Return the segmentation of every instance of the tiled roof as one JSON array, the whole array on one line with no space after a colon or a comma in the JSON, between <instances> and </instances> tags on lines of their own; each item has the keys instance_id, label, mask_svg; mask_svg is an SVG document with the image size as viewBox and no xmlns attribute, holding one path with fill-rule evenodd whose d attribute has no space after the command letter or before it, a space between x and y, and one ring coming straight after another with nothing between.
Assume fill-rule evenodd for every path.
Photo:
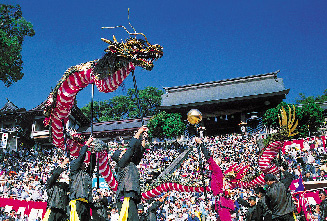
<instances>
[{"instance_id":1,"label":"tiled roof","mask_svg":"<svg viewBox=\"0 0 327 221\"><path fill-rule=\"evenodd\" d=\"M89 125L90 123L90 119L87 118L83 113L77 106L75 103L71 110L71 115L78 119L82 126ZM47 101L47 99L40 104L27 112L32 113L36 113L43 112L45 105Z\"/></svg>"},{"instance_id":2,"label":"tiled roof","mask_svg":"<svg viewBox=\"0 0 327 221\"><path fill-rule=\"evenodd\" d=\"M140 119L126 119L128 120L115 121L111 121L98 123L94 123L93 126L93 132L106 132L115 131L132 130L140 128L142 125L142 123ZM89 133L91 132L91 127L90 127L84 132ZM145 123L145 125L149 118L144 118Z\"/></svg>"},{"instance_id":3,"label":"tiled roof","mask_svg":"<svg viewBox=\"0 0 327 221\"><path fill-rule=\"evenodd\" d=\"M5 113L13 113L19 111L23 111L21 110L25 111L25 109L21 108L19 108L10 101L8 99L8 101L0 110L0 114Z\"/></svg>"},{"instance_id":4,"label":"tiled roof","mask_svg":"<svg viewBox=\"0 0 327 221\"><path fill-rule=\"evenodd\" d=\"M162 97L162 102L161 107L178 106L190 104L199 103L209 102L209 101L218 103L229 99L242 98L261 95L276 93L283 93L287 94L288 90L285 89L284 84L282 78L277 78L277 71L272 73L264 74L224 80L204 83L196 84L174 87L164 88L166 92Z\"/></svg>"}]
</instances>

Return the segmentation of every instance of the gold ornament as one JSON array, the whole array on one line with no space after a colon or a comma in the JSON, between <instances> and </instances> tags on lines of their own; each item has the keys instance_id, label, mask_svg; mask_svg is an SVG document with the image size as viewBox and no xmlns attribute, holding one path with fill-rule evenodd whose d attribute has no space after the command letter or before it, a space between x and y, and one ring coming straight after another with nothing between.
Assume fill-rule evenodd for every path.
<instances>
[{"instance_id":1,"label":"gold ornament","mask_svg":"<svg viewBox=\"0 0 327 221\"><path fill-rule=\"evenodd\" d=\"M188 113L187 115L187 119L190 124L194 125L199 123L202 119L202 114L199 110L195 109L191 109Z\"/></svg>"},{"instance_id":2,"label":"gold ornament","mask_svg":"<svg viewBox=\"0 0 327 221\"><path fill-rule=\"evenodd\" d=\"M298 124L298 120L297 119L295 123L295 107L296 106L292 105L293 108L292 109L289 105L288 108L288 117L286 110L282 106L280 110L281 114L281 117L278 115L280 127L283 129L285 129L289 137L298 134L298 132L294 132Z\"/></svg>"}]
</instances>

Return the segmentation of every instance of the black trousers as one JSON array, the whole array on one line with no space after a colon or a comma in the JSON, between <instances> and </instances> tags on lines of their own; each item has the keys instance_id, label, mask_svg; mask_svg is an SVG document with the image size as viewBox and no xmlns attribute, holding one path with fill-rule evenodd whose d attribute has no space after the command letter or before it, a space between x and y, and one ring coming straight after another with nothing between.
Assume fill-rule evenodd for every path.
<instances>
[{"instance_id":1,"label":"black trousers","mask_svg":"<svg viewBox=\"0 0 327 221\"><path fill-rule=\"evenodd\" d=\"M51 208L51 212L49 216L48 221L67 221L68 217L66 211L61 210L59 209Z\"/></svg>"},{"instance_id":2,"label":"black trousers","mask_svg":"<svg viewBox=\"0 0 327 221\"><path fill-rule=\"evenodd\" d=\"M78 215L80 221L89 221L91 220L90 209L90 205L88 203L77 200L76 203L76 211Z\"/></svg>"},{"instance_id":3,"label":"black trousers","mask_svg":"<svg viewBox=\"0 0 327 221\"><path fill-rule=\"evenodd\" d=\"M128 219L126 220L131 221L139 221L137 205L133 198L130 198L129 203L128 215ZM120 212L122 208L122 203L123 202L119 201L117 203L117 207L120 215Z\"/></svg>"},{"instance_id":4,"label":"black trousers","mask_svg":"<svg viewBox=\"0 0 327 221\"><path fill-rule=\"evenodd\" d=\"M275 218L271 219L274 221L294 221L293 212L292 213L286 214L282 216Z\"/></svg>"}]
</instances>

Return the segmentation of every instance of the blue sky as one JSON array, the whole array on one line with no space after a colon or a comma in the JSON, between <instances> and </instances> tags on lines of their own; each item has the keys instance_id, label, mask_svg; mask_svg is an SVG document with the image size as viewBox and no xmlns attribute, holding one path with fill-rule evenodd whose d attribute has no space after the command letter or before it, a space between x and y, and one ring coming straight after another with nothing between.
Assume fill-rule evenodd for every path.
<instances>
[{"instance_id":1,"label":"blue sky","mask_svg":"<svg viewBox=\"0 0 327 221\"><path fill-rule=\"evenodd\" d=\"M271 0L225 1L213 0L209 1L187 0L174 1L170 0L106 1L101 0L93 1L65 1L61 0L53 1L30 0L26 1L4 1L0 3L21 5L24 18L34 24L36 35L25 39L23 47L24 75L23 79L7 88L0 82L0 108L4 105L8 99L21 108L31 109L45 100L67 68L85 62L100 58L107 45L99 39L103 37L112 39L113 33L118 40L128 38L123 29L107 30L100 29L103 26L128 25L127 11L130 7L130 20L137 32L143 32L152 44L158 43L164 47L164 56L155 63L154 68L151 72L136 68L136 76L139 89L151 86L159 88L206 82L266 73L280 70L278 76L284 79L285 87L290 89L286 102L294 102L300 92L308 95L321 95L326 88L327 74L327 0L306 1L302 0ZM77 95L78 107L84 107L91 99L91 90L90 85ZM105 100L117 95L126 94L121 88L112 93L104 94L95 90L95 100ZM133 87L131 75L125 82L125 90Z\"/></svg>"}]
</instances>

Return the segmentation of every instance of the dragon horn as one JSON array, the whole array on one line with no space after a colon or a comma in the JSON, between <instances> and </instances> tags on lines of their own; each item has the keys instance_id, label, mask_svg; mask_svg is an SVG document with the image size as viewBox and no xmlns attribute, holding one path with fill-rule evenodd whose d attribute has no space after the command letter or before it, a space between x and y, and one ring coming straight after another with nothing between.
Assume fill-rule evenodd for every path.
<instances>
[{"instance_id":1,"label":"dragon horn","mask_svg":"<svg viewBox=\"0 0 327 221\"><path fill-rule=\"evenodd\" d=\"M138 35L142 35L145 39L146 43L150 46L151 45L148 41L144 33L130 33L130 35L134 35L134 36Z\"/></svg>"},{"instance_id":2,"label":"dragon horn","mask_svg":"<svg viewBox=\"0 0 327 221\"><path fill-rule=\"evenodd\" d=\"M133 32L136 32L135 28L132 26L130 22L129 23L130 27L135 31ZM130 8L128 8L128 22L129 20Z\"/></svg>"},{"instance_id":3,"label":"dragon horn","mask_svg":"<svg viewBox=\"0 0 327 221\"><path fill-rule=\"evenodd\" d=\"M119 26L109 27L100 27L103 29L113 29L121 27L122 28L130 35L132 34L127 30L127 28L126 27L122 25L117 25Z\"/></svg>"},{"instance_id":4,"label":"dragon horn","mask_svg":"<svg viewBox=\"0 0 327 221\"><path fill-rule=\"evenodd\" d=\"M102 38L100 39L106 43L111 44L111 41L104 38Z\"/></svg>"},{"instance_id":5,"label":"dragon horn","mask_svg":"<svg viewBox=\"0 0 327 221\"><path fill-rule=\"evenodd\" d=\"M113 39L115 43L117 43L117 39L116 39L115 35L113 35Z\"/></svg>"},{"instance_id":6,"label":"dragon horn","mask_svg":"<svg viewBox=\"0 0 327 221\"><path fill-rule=\"evenodd\" d=\"M120 27L124 28L124 29L130 36L132 35L136 36L137 35L142 35L145 39L146 43L150 46L151 45L148 41L146 37L143 33L130 33L125 26L121 25L117 26L111 27L102 27L102 29L112 29ZM134 31L136 30L132 27L134 30Z\"/></svg>"}]
</instances>

